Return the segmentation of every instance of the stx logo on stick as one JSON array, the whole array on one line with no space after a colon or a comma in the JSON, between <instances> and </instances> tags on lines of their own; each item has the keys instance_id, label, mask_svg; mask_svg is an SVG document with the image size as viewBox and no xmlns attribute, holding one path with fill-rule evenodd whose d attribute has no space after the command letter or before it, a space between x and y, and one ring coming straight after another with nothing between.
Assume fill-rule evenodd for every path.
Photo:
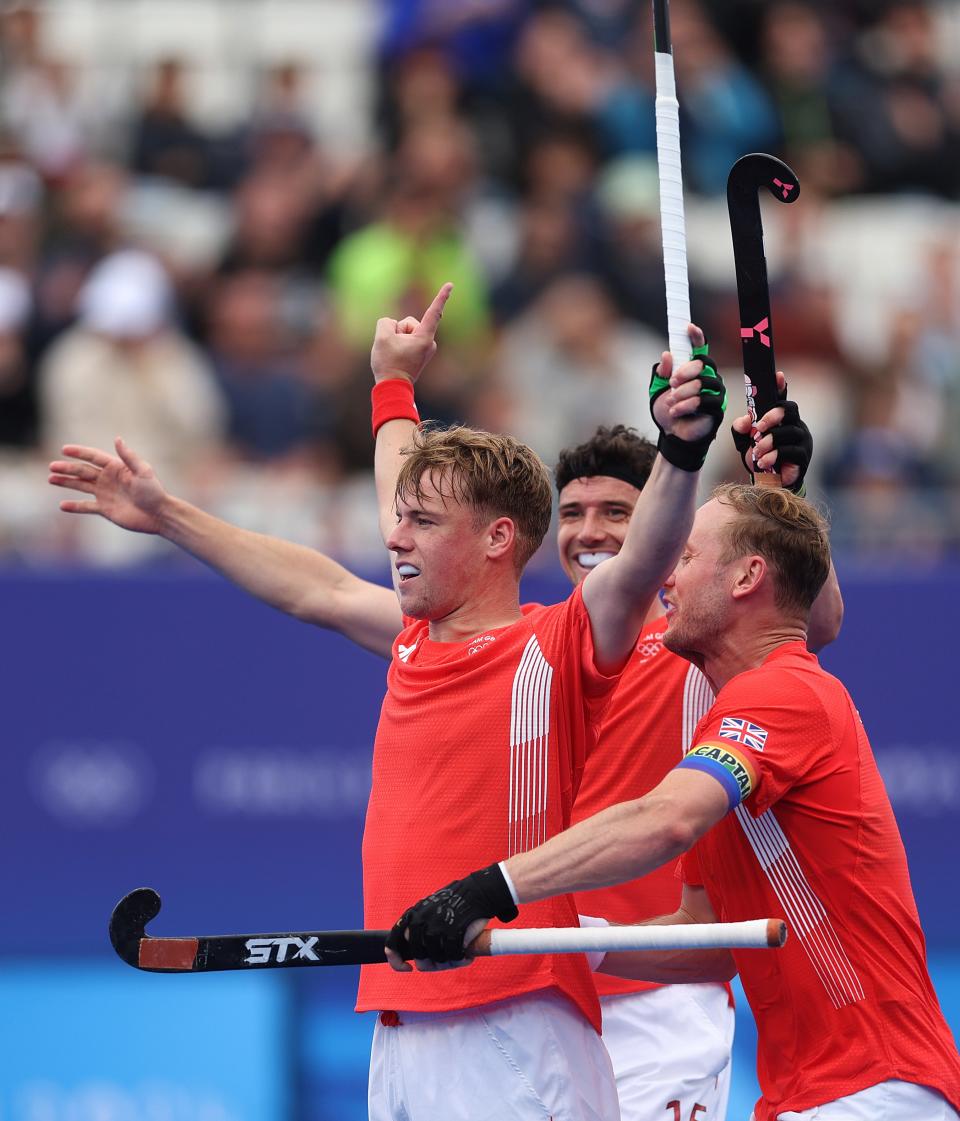
<instances>
[{"instance_id":1,"label":"stx logo on stick","mask_svg":"<svg viewBox=\"0 0 960 1121\"><path fill-rule=\"evenodd\" d=\"M740 332L742 339L749 340L756 333L762 345L769 348L771 343L769 334L765 333L769 328L769 317L767 316L752 327L741 327Z\"/></svg>"},{"instance_id":2,"label":"stx logo on stick","mask_svg":"<svg viewBox=\"0 0 960 1121\"><path fill-rule=\"evenodd\" d=\"M276 962L280 964L286 962L288 950L296 946L297 952L292 956L291 961L301 958L318 961L318 956L311 948L319 941L316 936L309 937L306 941L294 936L277 938L257 938L246 940L245 945L249 956L244 959L246 964L257 965L269 964L273 947L277 947Z\"/></svg>"},{"instance_id":3,"label":"stx logo on stick","mask_svg":"<svg viewBox=\"0 0 960 1121\"><path fill-rule=\"evenodd\" d=\"M783 199L786 200L789 194L794 188L794 184L787 184L783 182L778 178L773 178L773 184L781 189Z\"/></svg>"}]
</instances>

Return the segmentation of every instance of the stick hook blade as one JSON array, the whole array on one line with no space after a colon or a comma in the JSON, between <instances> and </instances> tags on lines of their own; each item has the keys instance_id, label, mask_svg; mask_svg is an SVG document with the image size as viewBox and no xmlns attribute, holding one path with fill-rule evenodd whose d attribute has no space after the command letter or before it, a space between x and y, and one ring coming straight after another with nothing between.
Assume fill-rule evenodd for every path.
<instances>
[{"instance_id":1,"label":"stick hook blade","mask_svg":"<svg viewBox=\"0 0 960 1121\"><path fill-rule=\"evenodd\" d=\"M119 956L129 965L139 968L139 959L140 941L145 935L145 926L154 919L161 909L161 900L159 895L153 888L141 887L130 892L118 902L112 913L109 925L109 934L112 945Z\"/></svg>"}]
</instances>

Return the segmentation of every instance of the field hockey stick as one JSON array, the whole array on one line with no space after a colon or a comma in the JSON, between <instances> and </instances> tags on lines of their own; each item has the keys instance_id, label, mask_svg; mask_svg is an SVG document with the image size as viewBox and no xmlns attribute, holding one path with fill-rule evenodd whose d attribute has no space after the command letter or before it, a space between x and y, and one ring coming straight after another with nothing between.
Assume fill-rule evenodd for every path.
<instances>
[{"instance_id":1,"label":"field hockey stick","mask_svg":"<svg viewBox=\"0 0 960 1121\"><path fill-rule=\"evenodd\" d=\"M691 358L691 344L687 333L690 311L679 130L679 108L676 93L670 29L668 0L653 0L654 45L656 90L655 109L657 154L669 348L676 368Z\"/></svg>"},{"instance_id":2,"label":"field hockey stick","mask_svg":"<svg viewBox=\"0 0 960 1121\"><path fill-rule=\"evenodd\" d=\"M727 180L727 197L735 264L740 320L740 329L747 403L753 425L752 436L757 439L756 421L778 404L772 320L758 191L764 187L780 202L792 204L800 194L798 177L787 164L765 153L753 153L741 157L732 167ZM756 471L753 480L760 485L779 486L781 481L778 472Z\"/></svg>"},{"instance_id":3,"label":"field hockey stick","mask_svg":"<svg viewBox=\"0 0 960 1121\"><path fill-rule=\"evenodd\" d=\"M160 912L160 896L150 888L139 888L128 894L117 904L110 921L110 939L118 955L131 966L145 971L173 973L385 963L386 930L306 931L265 934L177 937L153 937L145 934L145 926ZM667 950L728 948L751 949L778 948L786 941L786 924L780 919L762 919L743 922L688 925L486 930L470 945L470 956L497 956L526 953L574 953L622 950Z\"/></svg>"}]
</instances>

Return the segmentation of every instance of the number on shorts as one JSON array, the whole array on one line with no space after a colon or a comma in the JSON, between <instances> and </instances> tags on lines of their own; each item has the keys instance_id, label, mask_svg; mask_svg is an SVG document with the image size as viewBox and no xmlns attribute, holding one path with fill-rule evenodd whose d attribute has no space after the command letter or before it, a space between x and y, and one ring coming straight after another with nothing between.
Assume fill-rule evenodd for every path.
<instances>
[{"instance_id":1,"label":"number on shorts","mask_svg":"<svg viewBox=\"0 0 960 1121\"><path fill-rule=\"evenodd\" d=\"M690 1115L689 1121L706 1121L706 1106L698 1103L693 1105ZM673 1121L683 1121L681 1113L681 1104L679 1100L674 1100L667 1103L666 1110L673 1110Z\"/></svg>"}]
</instances>

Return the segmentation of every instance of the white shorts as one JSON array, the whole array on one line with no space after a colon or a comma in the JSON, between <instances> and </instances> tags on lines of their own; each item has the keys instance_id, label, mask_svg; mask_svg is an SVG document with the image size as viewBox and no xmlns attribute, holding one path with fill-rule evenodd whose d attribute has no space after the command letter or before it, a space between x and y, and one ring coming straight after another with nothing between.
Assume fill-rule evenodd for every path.
<instances>
[{"instance_id":1,"label":"white shorts","mask_svg":"<svg viewBox=\"0 0 960 1121\"><path fill-rule=\"evenodd\" d=\"M956 1121L959 1115L941 1094L926 1087L897 1080L888 1080L853 1094L803 1111L786 1111L778 1115L779 1121Z\"/></svg>"},{"instance_id":2,"label":"white shorts","mask_svg":"<svg viewBox=\"0 0 960 1121\"><path fill-rule=\"evenodd\" d=\"M735 1018L725 987L718 983L668 985L657 989L600 998L603 1012L603 1039L612 1059L623 1121L724 1121L730 1088L731 1056Z\"/></svg>"},{"instance_id":3,"label":"white shorts","mask_svg":"<svg viewBox=\"0 0 960 1121\"><path fill-rule=\"evenodd\" d=\"M565 997L546 991L455 1013L399 1013L400 1026L387 1026L379 1018L373 1035L368 1100L370 1121L573 1121L619 1121L616 1088L608 1054L595 1030Z\"/></svg>"}]
</instances>

